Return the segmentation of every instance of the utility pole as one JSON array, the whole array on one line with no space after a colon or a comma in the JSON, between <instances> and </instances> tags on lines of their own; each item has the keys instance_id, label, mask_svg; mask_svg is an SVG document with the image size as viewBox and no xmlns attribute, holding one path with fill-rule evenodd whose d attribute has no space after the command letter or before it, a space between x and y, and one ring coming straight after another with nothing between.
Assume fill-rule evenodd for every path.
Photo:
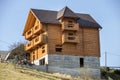
<instances>
[{"instance_id":1,"label":"utility pole","mask_svg":"<svg viewBox=\"0 0 120 80\"><path fill-rule=\"evenodd\" d=\"M107 71L107 52L105 52L105 67Z\"/></svg>"}]
</instances>

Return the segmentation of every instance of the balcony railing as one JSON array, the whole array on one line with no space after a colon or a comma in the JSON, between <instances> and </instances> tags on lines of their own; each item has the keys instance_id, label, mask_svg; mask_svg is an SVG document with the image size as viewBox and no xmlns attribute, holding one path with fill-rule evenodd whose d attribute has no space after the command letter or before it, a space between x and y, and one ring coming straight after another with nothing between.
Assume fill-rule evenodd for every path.
<instances>
[{"instance_id":1,"label":"balcony railing","mask_svg":"<svg viewBox=\"0 0 120 80\"><path fill-rule=\"evenodd\" d=\"M39 35L41 36L37 36L34 40L34 47L37 47L37 45L41 45L46 43L46 36L44 35Z\"/></svg>"},{"instance_id":2,"label":"balcony railing","mask_svg":"<svg viewBox=\"0 0 120 80\"><path fill-rule=\"evenodd\" d=\"M71 30L78 31L79 29L79 24L77 23L73 23L63 22L62 24L62 28L63 32L65 30Z\"/></svg>"},{"instance_id":3,"label":"balcony railing","mask_svg":"<svg viewBox=\"0 0 120 80\"><path fill-rule=\"evenodd\" d=\"M29 40L30 39L32 38L33 33L33 29L32 28L28 30L25 35L25 39Z\"/></svg>"},{"instance_id":4,"label":"balcony railing","mask_svg":"<svg viewBox=\"0 0 120 80\"><path fill-rule=\"evenodd\" d=\"M38 25L35 25L33 29L34 33L35 34L39 34L42 30L42 26Z\"/></svg>"},{"instance_id":5,"label":"balcony railing","mask_svg":"<svg viewBox=\"0 0 120 80\"><path fill-rule=\"evenodd\" d=\"M32 49L33 47L33 41L31 41L25 45L25 50L28 51Z\"/></svg>"},{"instance_id":6,"label":"balcony railing","mask_svg":"<svg viewBox=\"0 0 120 80\"><path fill-rule=\"evenodd\" d=\"M76 35L74 35L70 36L72 35L63 34L62 37L62 43L68 42L71 43L79 43L79 37Z\"/></svg>"}]
</instances>

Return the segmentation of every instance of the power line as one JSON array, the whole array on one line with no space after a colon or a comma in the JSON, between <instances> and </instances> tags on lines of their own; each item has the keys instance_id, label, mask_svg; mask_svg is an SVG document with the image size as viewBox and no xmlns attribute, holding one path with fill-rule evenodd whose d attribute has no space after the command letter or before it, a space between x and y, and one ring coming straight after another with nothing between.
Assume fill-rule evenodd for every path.
<instances>
[{"instance_id":1,"label":"power line","mask_svg":"<svg viewBox=\"0 0 120 80\"><path fill-rule=\"evenodd\" d=\"M11 44L5 41L1 40L0 41L1 42L2 42L6 44L11 45Z\"/></svg>"},{"instance_id":2,"label":"power line","mask_svg":"<svg viewBox=\"0 0 120 80\"><path fill-rule=\"evenodd\" d=\"M116 56L120 56L120 55L112 53L108 53L108 54Z\"/></svg>"},{"instance_id":3,"label":"power line","mask_svg":"<svg viewBox=\"0 0 120 80\"><path fill-rule=\"evenodd\" d=\"M108 55L120 56L120 55L115 53L107 52Z\"/></svg>"}]
</instances>

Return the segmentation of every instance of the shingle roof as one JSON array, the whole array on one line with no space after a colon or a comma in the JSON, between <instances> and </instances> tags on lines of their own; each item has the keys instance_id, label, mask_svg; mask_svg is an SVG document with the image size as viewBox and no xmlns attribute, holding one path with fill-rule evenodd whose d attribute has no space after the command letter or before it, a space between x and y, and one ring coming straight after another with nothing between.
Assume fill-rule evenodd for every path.
<instances>
[{"instance_id":1,"label":"shingle roof","mask_svg":"<svg viewBox=\"0 0 120 80\"><path fill-rule=\"evenodd\" d=\"M95 27L102 28L92 17L88 14L83 14L77 13L76 12L77 16L79 16L80 19L76 21L80 24L79 25L86 27Z\"/></svg>"},{"instance_id":2,"label":"shingle roof","mask_svg":"<svg viewBox=\"0 0 120 80\"><path fill-rule=\"evenodd\" d=\"M31 9L35 15L40 21L40 22L45 23L59 24L62 24L58 21L57 16L57 11L53 11L45 10Z\"/></svg>"},{"instance_id":3,"label":"shingle roof","mask_svg":"<svg viewBox=\"0 0 120 80\"><path fill-rule=\"evenodd\" d=\"M78 20L76 21L80 24L79 25L87 27L91 27L102 28L90 15L86 14L75 13L72 11L67 7L63 8L62 10L58 11L43 10L35 9L31 9L31 10L35 16L39 19L41 23L45 23L56 24L61 24L58 19L62 17L68 17L77 18Z\"/></svg>"},{"instance_id":4,"label":"shingle roof","mask_svg":"<svg viewBox=\"0 0 120 80\"><path fill-rule=\"evenodd\" d=\"M71 10L66 6L67 7L65 7L59 11L58 11L57 15L57 19L61 18L62 17L67 17L74 18L78 19L79 17Z\"/></svg>"}]
</instances>

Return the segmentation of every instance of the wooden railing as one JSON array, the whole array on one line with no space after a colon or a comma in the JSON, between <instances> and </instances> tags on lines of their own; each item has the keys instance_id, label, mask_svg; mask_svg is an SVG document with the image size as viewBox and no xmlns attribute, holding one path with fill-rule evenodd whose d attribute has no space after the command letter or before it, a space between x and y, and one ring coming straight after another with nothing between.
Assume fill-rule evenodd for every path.
<instances>
[{"instance_id":1,"label":"wooden railing","mask_svg":"<svg viewBox=\"0 0 120 80\"><path fill-rule=\"evenodd\" d=\"M36 48L37 45L41 45L46 43L46 36L42 34L38 36L34 39L34 45Z\"/></svg>"},{"instance_id":2,"label":"wooden railing","mask_svg":"<svg viewBox=\"0 0 120 80\"><path fill-rule=\"evenodd\" d=\"M28 40L32 38L33 32L33 28L32 28L28 30L25 35L25 39L26 39Z\"/></svg>"},{"instance_id":3,"label":"wooden railing","mask_svg":"<svg viewBox=\"0 0 120 80\"><path fill-rule=\"evenodd\" d=\"M33 44L33 40L29 42L25 45L25 50L28 51L32 49L34 45Z\"/></svg>"},{"instance_id":4,"label":"wooden railing","mask_svg":"<svg viewBox=\"0 0 120 80\"><path fill-rule=\"evenodd\" d=\"M77 23L73 23L63 22L62 25L62 31L66 30L70 30L77 31L79 30L79 24Z\"/></svg>"},{"instance_id":5,"label":"wooden railing","mask_svg":"<svg viewBox=\"0 0 120 80\"><path fill-rule=\"evenodd\" d=\"M62 43L68 42L71 43L79 43L79 37L76 35L72 35L72 36L65 34L63 34L62 37Z\"/></svg>"}]
</instances>

